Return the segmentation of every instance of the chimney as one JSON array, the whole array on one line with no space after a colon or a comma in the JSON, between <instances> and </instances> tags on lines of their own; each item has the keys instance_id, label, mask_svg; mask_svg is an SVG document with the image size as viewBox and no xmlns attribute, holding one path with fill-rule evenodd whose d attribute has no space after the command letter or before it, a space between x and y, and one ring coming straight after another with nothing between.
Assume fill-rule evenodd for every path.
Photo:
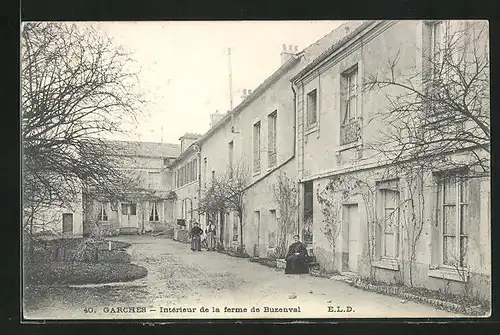
<instances>
[{"instance_id":1,"label":"chimney","mask_svg":"<svg viewBox=\"0 0 500 335\"><path fill-rule=\"evenodd\" d=\"M241 99L242 101L246 99L252 92L252 90L250 89L244 89L242 90Z\"/></svg>"},{"instance_id":2,"label":"chimney","mask_svg":"<svg viewBox=\"0 0 500 335\"><path fill-rule=\"evenodd\" d=\"M224 116L224 114L219 112L217 109L216 112L211 114L210 115L210 128L211 128L219 122Z\"/></svg>"},{"instance_id":3,"label":"chimney","mask_svg":"<svg viewBox=\"0 0 500 335\"><path fill-rule=\"evenodd\" d=\"M281 57L281 65L285 64L294 54L298 53L298 46L296 46L288 45L288 49L285 43L282 46L282 51L280 55Z\"/></svg>"},{"instance_id":4,"label":"chimney","mask_svg":"<svg viewBox=\"0 0 500 335\"><path fill-rule=\"evenodd\" d=\"M348 35L350 32L350 28L351 27L347 26L346 25L345 30L346 35Z\"/></svg>"}]
</instances>

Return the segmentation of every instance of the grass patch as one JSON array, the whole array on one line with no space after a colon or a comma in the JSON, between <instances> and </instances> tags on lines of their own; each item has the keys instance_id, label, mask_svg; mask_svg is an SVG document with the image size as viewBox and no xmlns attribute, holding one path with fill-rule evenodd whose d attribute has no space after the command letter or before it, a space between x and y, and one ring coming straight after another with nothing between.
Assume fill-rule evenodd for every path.
<instances>
[{"instance_id":1,"label":"grass patch","mask_svg":"<svg viewBox=\"0 0 500 335\"><path fill-rule=\"evenodd\" d=\"M32 264L25 269L25 282L29 285L77 284L95 284L115 282L123 282L135 280L147 276L147 269L138 265L127 263L96 263L66 262L47 262L49 263Z\"/></svg>"}]
</instances>

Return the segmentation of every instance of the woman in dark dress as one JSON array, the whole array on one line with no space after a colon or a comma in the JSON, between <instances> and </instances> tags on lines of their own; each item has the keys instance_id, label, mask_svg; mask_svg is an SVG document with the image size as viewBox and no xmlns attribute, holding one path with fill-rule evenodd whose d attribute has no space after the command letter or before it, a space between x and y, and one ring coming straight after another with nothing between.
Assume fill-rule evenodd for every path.
<instances>
[{"instance_id":1,"label":"woman in dark dress","mask_svg":"<svg viewBox=\"0 0 500 335\"><path fill-rule=\"evenodd\" d=\"M194 251L201 251L201 235L203 231L199 226L198 222L194 222L194 225L190 232L191 238L191 250Z\"/></svg>"},{"instance_id":2,"label":"woman in dark dress","mask_svg":"<svg viewBox=\"0 0 500 335\"><path fill-rule=\"evenodd\" d=\"M205 232L207 237L207 247L209 251L211 250L215 250L216 248L216 229L212 222L213 221L209 221L209 225Z\"/></svg>"},{"instance_id":3,"label":"woman in dark dress","mask_svg":"<svg viewBox=\"0 0 500 335\"><path fill-rule=\"evenodd\" d=\"M299 236L295 234L294 238L295 242L290 245L289 250L286 256L286 263L285 274L300 274L309 272L307 261L308 255L306 247L303 243L299 241Z\"/></svg>"}]
</instances>

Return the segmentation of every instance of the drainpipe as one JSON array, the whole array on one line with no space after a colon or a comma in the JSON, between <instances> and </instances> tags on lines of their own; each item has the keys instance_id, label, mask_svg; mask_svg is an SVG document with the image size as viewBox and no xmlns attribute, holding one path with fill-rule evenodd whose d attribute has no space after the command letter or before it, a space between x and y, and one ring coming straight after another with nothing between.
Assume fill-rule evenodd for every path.
<instances>
[{"instance_id":1,"label":"drainpipe","mask_svg":"<svg viewBox=\"0 0 500 335\"><path fill-rule=\"evenodd\" d=\"M294 108L293 106L294 116L294 126L293 124L294 132L293 150L293 154L298 160L298 154L297 156L296 151L297 145L296 147L297 135L297 124L296 126L297 119L296 92L294 88L294 84L295 83L291 82L291 88L293 92L293 100ZM297 180L297 234L300 238L300 180Z\"/></svg>"},{"instance_id":2,"label":"drainpipe","mask_svg":"<svg viewBox=\"0 0 500 335\"><path fill-rule=\"evenodd\" d=\"M198 165L198 205L197 203L198 211L197 209L198 215L198 222L201 226L201 216L199 208L201 197L201 187L202 183L201 178L201 166L202 168L201 161L201 146L197 144L194 145L194 149L197 153Z\"/></svg>"}]
</instances>

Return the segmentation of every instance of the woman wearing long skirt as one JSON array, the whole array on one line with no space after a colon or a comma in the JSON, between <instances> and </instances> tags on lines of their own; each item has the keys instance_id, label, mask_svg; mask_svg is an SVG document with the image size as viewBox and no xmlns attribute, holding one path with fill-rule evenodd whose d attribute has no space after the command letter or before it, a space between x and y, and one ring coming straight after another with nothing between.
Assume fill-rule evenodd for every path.
<instances>
[{"instance_id":1,"label":"woman wearing long skirt","mask_svg":"<svg viewBox=\"0 0 500 335\"><path fill-rule=\"evenodd\" d=\"M203 232L203 231L199 226L198 222L194 222L194 225L190 232L191 238L191 250L194 251L201 251L201 236Z\"/></svg>"},{"instance_id":2,"label":"woman wearing long skirt","mask_svg":"<svg viewBox=\"0 0 500 335\"><path fill-rule=\"evenodd\" d=\"M307 261L308 255L306 247L303 243L299 241L299 236L295 234L294 239L295 242L290 245L289 250L286 256L286 263L285 274L301 274L309 272Z\"/></svg>"},{"instance_id":3,"label":"woman wearing long skirt","mask_svg":"<svg viewBox=\"0 0 500 335\"><path fill-rule=\"evenodd\" d=\"M207 247L208 251L217 249L216 248L216 231L215 227L212 222L213 221L209 221L209 224L207 230L206 228L207 242Z\"/></svg>"}]
</instances>

